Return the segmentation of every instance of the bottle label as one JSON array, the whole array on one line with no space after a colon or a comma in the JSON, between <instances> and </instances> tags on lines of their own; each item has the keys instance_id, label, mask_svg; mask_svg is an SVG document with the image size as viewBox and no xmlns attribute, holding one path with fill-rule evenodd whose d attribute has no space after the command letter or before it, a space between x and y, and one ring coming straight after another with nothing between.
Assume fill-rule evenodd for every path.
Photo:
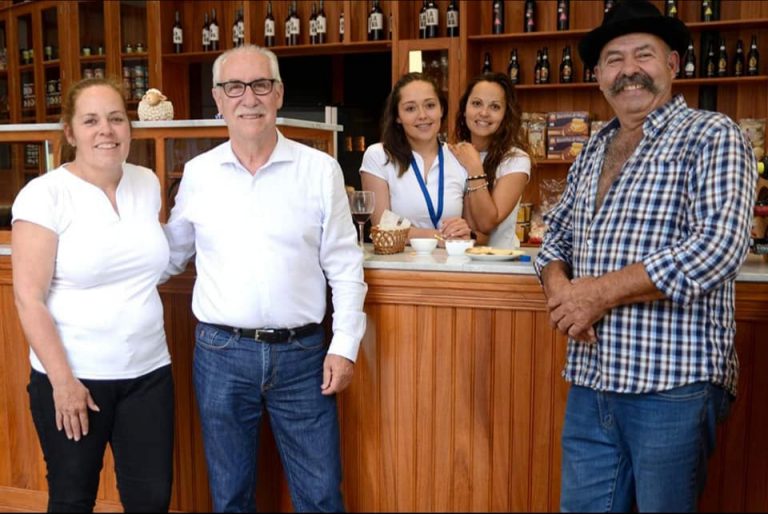
<instances>
[{"instance_id":1,"label":"bottle label","mask_svg":"<svg viewBox=\"0 0 768 514\"><path fill-rule=\"evenodd\" d=\"M275 20L271 20L267 19L269 20L265 20L265 36L270 37L274 37L275 35Z\"/></svg>"},{"instance_id":2,"label":"bottle label","mask_svg":"<svg viewBox=\"0 0 768 514\"><path fill-rule=\"evenodd\" d=\"M542 82L546 82L548 80L549 76L549 69L545 67L542 66L540 73L540 79Z\"/></svg>"},{"instance_id":3,"label":"bottle label","mask_svg":"<svg viewBox=\"0 0 768 514\"><path fill-rule=\"evenodd\" d=\"M425 30L427 25L426 20L426 13L424 12L425 13L420 13L419 18L419 29L421 30Z\"/></svg>"},{"instance_id":4,"label":"bottle label","mask_svg":"<svg viewBox=\"0 0 768 514\"><path fill-rule=\"evenodd\" d=\"M431 8L426 10L426 26L437 26L439 23L439 10L435 8Z\"/></svg>"},{"instance_id":5,"label":"bottle label","mask_svg":"<svg viewBox=\"0 0 768 514\"><path fill-rule=\"evenodd\" d=\"M210 43L210 33L208 28L203 28L202 31L202 43L204 47L209 45Z\"/></svg>"},{"instance_id":6,"label":"bottle label","mask_svg":"<svg viewBox=\"0 0 768 514\"><path fill-rule=\"evenodd\" d=\"M237 26L237 34L239 39L243 41L245 33L244 28L244 22L242 21L238 21Z\"/></svg>"},{"instance_id":7,"label":"bottle label","mask_svg":"<svg viewBox=\"0 0 768 514\"><path fill-rule=\"evenodd\" d=\"M458 16L458 11L448 11L447 14L447 21L446 25L450 28L454 28L458 27L459 23Z\"/></svg>"},{"instance_id":8,"label":"bottle label","mask_svg":"<svg viewBox=\"0 0 768 514\"><path fill-rule=\"evenodd\" d=\"M741 76L743 73L743 63L740 61L736 61L736 62L734 66L734 75L737 76Z\"/></svg>"},{"instance_id":9,"label":"bottle label","mask_svg":"<svg viewBox=\"0 0 768 514\"><path fill-rule=\"evenodd\" d=\"M233 46L237 46L239 39L239 31L236 23L232 28L232 36Z\"/></svg>"},{"instance_id":10,"label":"bottle label","mask_svg":"<svg viewBox=\"0 0 768 514\"><path fill-rule=\"evenodd\" d=\"M339 22L339 34L341 35L345 34L345 19L342 17L340 17Z\"/></svg>"},{"instance_id":11,"label":"bottle label","mask_svg":"<svg viewBox=\"0 0 768 514\"><path fill-rule=\"evenodd\" d=\"M183 42L183 32L182 28L178 27L174 27L173 30L173 43L176 44L182 44Z\"/></svg>"},{"instance_id":12,"label":"bottle label","mask_svg":"<svg viewBox=\"0 0 768 514\"><path fill-rule=\"evenodd\" d=\"M219 41L219 29L217 25L213 24L210 25L209 34L210 42Z\"/></svg>"},{"instance_id":13,"label":"bottle label","mask_svg":"<svg viewBox=\"0 0 768 514\"><path fill-rule=\"evenodd\" d=\"M688 77L693 77L695 72L695 63L691 62L687 62L689 63L686 63L684 68L685 76Z\"/></svg>"},{"instance_id":14,"label":"bottle label","mask_svg":"<svg viewBox=\"0 0 768 514\"><path fill-rule=\"evenodd\" d=\"M378 30L383 30L383 13L372 13L370 17L370 25L371 31Z\"/></svg>"},{"instance_id":15,"label":"bottle label","mask_svg":"<svg viewBox=\"0 0 768 514\"><path fill-rule=\"evenodd\" d=\"M310 20L309 27L309 29L310 37L314 38L317 34L316 25L316 20Z\"/></svg>"},{"instance_id":16,"label":"bottle label","mask_svg":"<svg viewBox=\"0 0 768 514\"><path fill-rule=\"evenodd\" d=\"M299 18L295 17L291 19L291 34L296 35L300 35L300 22Z\"/></svg>"},{"instance_id":17,"label":"bottle label","mask_svg":"<svg viewBox=\"0 0 768 514\"><path fill-rule=\"evenodd\" d=\"M318 16L315 23L316 25L316 32L319 34L323 33L323 34L327 32L326 18L323 16Z\"/></svg>"}]
</instances>

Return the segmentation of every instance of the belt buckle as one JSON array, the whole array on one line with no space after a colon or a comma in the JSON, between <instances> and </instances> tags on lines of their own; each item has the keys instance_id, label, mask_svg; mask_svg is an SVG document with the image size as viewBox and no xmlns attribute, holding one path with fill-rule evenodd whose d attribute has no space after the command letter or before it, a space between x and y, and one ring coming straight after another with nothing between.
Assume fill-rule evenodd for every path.
<instances>
[{"instance_id":1,"label":"belt buckle","mask_svg":"<svg viewBox=\"0 0 768 514\"><path fill-rule=\"evenodd\" d=\"M254 331L254 339L257 340L262 340L266 342L271 342L269 336L274 335L275 331L274 329L258 330L258 329ZM268 336L265 338L267 339L262 339L262 335Z\"/></svg>"}]
</instances>

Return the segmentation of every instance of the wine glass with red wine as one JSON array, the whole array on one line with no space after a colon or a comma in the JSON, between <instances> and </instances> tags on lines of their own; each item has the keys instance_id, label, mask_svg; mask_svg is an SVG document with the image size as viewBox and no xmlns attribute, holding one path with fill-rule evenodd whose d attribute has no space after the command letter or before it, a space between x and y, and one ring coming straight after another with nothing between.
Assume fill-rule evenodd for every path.
<instances>
[{"instance_id":1,"label":"wine glass with red wine","mask_svg":"<svg viewBox=\"0 0 768 514\"><path fill-rule=\"evenodd\" d=\"M353 219L358 224L359 240L360 247L363 248L364 240L364 228L365 224L370 218L374 210L375 201L374 198L374 192L370 191L354 191L349 193L349 197L350 207Z\"/></svg>"}]
</instances>

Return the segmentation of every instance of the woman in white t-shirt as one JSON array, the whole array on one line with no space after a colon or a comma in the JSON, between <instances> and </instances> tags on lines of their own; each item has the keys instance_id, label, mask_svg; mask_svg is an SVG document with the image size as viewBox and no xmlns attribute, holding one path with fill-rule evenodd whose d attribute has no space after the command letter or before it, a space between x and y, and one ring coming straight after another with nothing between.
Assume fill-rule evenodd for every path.
<instances>
[{"instance_id":1,"label":"woman in white t-shirt","mask_svg":"<svg viewBox=\"0 0 768 514\"><path fill-rule=\"evenodd\" d=\"M447 112L445 99L432 79L420 73L407 73L395 84L387 100L382 120L382 141L370 146L365 152L360 170L363 189L375 192L375 204L372 220L373 225L378 224L384 211L388 209L412 222L408 237L433 237L436 233L445 238L470 238L470 228L463 216L463 199L467 173L449 150L438 140L441 124Z\"/></svg>"},{"instance_id":2,"label":"woman in white t-shirt","mask_svg":"<svg viewBox=\"0 0 768 514\"><path fill-rule=\"evenodd\" d=\"M33 180L20 191L13 205L12 255L14 293L21 324L30 347L31 373L28 389L32 416L46 461L50 511L89 511L93 510L106 444L112 448L120 497L126 511L168 511L171 490L173 438L173 381L157 284L169 260L169 249L158 218L161 203L159 182L152 170L125 163L130 148L131 128L120 86L105 79L87 79L72 86L62 106L63 137L62 166Z\"/></svg>"},{"instance_id":3,"label":"woman in white t-shirt","mask_svg":"<svg viewBox=\"0 0 768 514\"><path fill-rule=\"evenodd\" d=\"M466 218L478 234L478 243L503 248L517 248L521 245L516 233L517 214L524 189L530 177L531 161L527 152L528 145L521 137L521 116L514 92L514 87L507 75L499 73L486 73L471 80L460 100L456 122L455 133L458 144L448 146L467 170L468 175L466 195L464 204Z\"/></svg>"}]
</instances>

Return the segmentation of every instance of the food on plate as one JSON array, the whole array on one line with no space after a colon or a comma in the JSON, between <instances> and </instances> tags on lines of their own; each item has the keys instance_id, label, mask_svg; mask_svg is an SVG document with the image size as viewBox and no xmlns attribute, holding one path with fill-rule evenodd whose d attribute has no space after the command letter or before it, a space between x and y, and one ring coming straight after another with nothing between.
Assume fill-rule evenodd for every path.
<instances>
[{"instance_id":1,"label":"food on plate","mask_svg":"<svg viewBox=\"0 0 768 514\"><path fill-rule=\"evenodd\" d=\"M497 248L486 246L476 246L465 250L465 254L478 255L503 255L507 256L516 255L521 255L522 253L520 250Z\"/></svg>"}]
</instances>

